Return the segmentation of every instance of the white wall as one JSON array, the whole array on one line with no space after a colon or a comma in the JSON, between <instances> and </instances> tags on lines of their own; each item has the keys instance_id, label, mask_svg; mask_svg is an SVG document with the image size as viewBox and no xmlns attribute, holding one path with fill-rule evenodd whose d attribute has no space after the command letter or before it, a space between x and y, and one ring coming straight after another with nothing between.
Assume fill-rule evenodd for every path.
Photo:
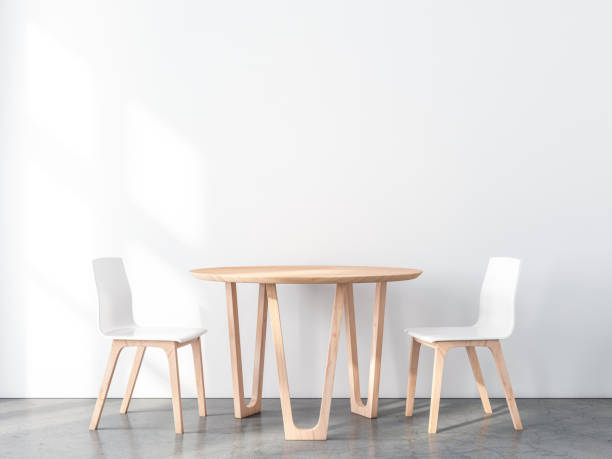
<instances>
[{"instance_id":1,"label":"white wall","mask_svg":"<svg viewBox=\"0 0 612 459\"><path fill-rule=\"evenodd\" d=\"M612 211L611 207L612 87L610 4L604 1L316 2L12 1L0 5L0 255L0 397L90 397L96 394L109 347L96 331L96 302L90 262L95 256L124 256L133 288L137 317L143 323L201 324L211 330L204 341L207 396L230 397L231 379L223 285L194 280L187 270L204 266L264 264L361 264L423 268L421 279L389 286L381 385L382 397L403 397L407 375L408 340L402 331L407 326L468 323L475 320L479 287L489 255L508 255L523 258L515 335L503 343L516 394L521 397L612 396L612 367L608 365L612 316ZM333 293L333 286L279 286L292 393L297 396L320 396ZM246 391L250 391L257 286L239 286ZM162 352L149 353L136 389L136 396L167 396L170 391ZM457 351L449 354L443 396L477 396L466 356ZM362 379L366 378L374 291L368 285L355 288ZM271 338L267 344L264 396L278 396ZM335 395L348 395L345 346L340 346ZM429 395L431 354L424 350L417 396ZM190 351L181 351L183 391L194 396ZM492 359L483 352L480 359L493 396L501 395ZM111 396L122 395L133 351L122 359Z\"/></svg>"}]
</instances>

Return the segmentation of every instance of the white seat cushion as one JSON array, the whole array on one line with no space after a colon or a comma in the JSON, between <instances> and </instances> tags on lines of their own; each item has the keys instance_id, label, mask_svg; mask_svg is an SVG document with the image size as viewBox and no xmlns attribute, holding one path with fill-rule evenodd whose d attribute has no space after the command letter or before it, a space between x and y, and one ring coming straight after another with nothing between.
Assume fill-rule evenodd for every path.
<instances>
[{"instance_id":1,"label":"white seat cushion","mask_svg":"<svg viewBox=\"0 0 612 459\"><path fill-rule=\"evenodd\" d=\"M491 340L508 338L507 336L489 327L469 326L463 326L459 327L431 327L409 328L404 331L414 337L423 341L429 342L450 341L477 340Z\"/></svg>"},{"instance_id":2,"label":"white seat cushion","mask_svg":"<svg viewBox=\"0 0 612 459\"><path fill-rule=\"evenodd\" d=\"M134 326L125 328L115 329L103 335L114 339L137 340L166 341L173 341L181 343L190 341L206 333L207 329L197 328L165 327Z\"/></svg>"}]
</instances>

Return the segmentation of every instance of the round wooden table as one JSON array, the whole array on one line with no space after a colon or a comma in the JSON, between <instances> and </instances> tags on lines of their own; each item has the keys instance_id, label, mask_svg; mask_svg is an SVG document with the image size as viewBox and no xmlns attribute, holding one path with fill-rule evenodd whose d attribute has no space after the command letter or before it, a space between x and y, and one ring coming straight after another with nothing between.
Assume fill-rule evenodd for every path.
<instances>
[{"instance_id":1,"label":"round wooden table","mask_svg":"<svg viewBox=\"0 0 612 459\"><path fill-rule=\"evenodd\" d=\"M197 269L190 272L198 279L225 282L226 292L234 400L234 413L236 418L242 418L261 412L261 407L267 313L269 308L277 363L279 387L283 420L286 440L326 440L327 434L342 314L344 308L348 355L348 364L351 398L351 412L370 418L377 416L385 303L387 282L409 280L418 277L423 271L416 269L380 267L342 266L255 266L251 267L228 267ZM312 429L297 428L293 419L278 302L276 284L336 284L336 289L331 322L331 327L319 420ZM259 293L252 397L248 404L244 401L243 379L236 288L236 283L259 283ZM368 398L366 405L361 399L360 394L353 293L353 283L376 283L376 290L370 363Z\"/></svg>"}]
</instances>

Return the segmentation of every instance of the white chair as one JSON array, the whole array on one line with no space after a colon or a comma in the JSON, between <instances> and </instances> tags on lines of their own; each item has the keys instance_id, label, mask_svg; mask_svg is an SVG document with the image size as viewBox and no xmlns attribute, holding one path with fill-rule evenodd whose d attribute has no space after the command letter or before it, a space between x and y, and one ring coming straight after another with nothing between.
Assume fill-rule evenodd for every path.
<instances>
[{"instance_id":1,"label":"white chair","mask_svg":"<svg viewBox=\"0 0 612 459\"><path fill-rule=\"evenodd\" d=\"M94 274L98 293L99 305L98 327L102 335L113 339L110 354L89 428L91 430L97 429L108 391L120 352L124 347L136 346L137 350L131 373L121 407L120 414L126 414L145 351L148 346L161 348L166 352L169 364L175 429L176 433L183 434L183 425L179 375L178 370L177 349L188 344L192 347L195 369L199 415L206 416L205 395L200 336L207 332L203 328L145 327L137 325L133 318L131 292L122 260L118 258L101 258L93 261Z\"/></svg>"},{"instance_id":2,"label":"white chair","mask_svg":"<svg viewBox=\"0 0 612 459\"><path fill-rule=\"evenodd\" d=\"M522 425L514 397L507 368L503 357L500 340L509 337L512 333L514 326L515 294L520 271L520 260L512 258L490 258L487 270L481 290L479 316L474 326L417 328L405 329L412 336L406 408L405 416L412 416L413 412L419 353L421 344L433 348L435 352L429 424L429 434L436 434L444 359L449 349L456 347L465 347L474 375L485 413L490 415L492 412L476 352L475 347L480 346L488 347L493 355L502 384L515 430L522 430Z\"/></svg>"}]
</instances>

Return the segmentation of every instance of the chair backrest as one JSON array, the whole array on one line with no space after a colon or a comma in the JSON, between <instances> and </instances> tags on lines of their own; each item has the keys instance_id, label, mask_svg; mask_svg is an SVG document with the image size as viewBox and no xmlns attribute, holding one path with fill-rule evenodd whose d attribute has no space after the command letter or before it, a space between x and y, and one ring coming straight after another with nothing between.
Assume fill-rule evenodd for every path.
<instances>
[{"instance_id":1,"label":"chair backrest","mask_svg":"<svg viewBox=\"0 0 612 459\"><path fill-rule=\"evenodd\" d=\"M98 326L101 333L104 334L117 329L133 326L134 324L131 293L123 262L121 258L100 258L93 260L93 266L99 301L99 305Z\"/></svg>"},{"instance_id":2,"label":"chair backrest","mask_svg":"<svg viewBox=\"0 0 612 459\"><path fill-rule=\"evenodd\" d=\"M515 305L515 298L520 270L520 260L514 258L496 257L490 259L481 290L479 316L476 325L489 328L501 336L507 337L511 335L514 327Z\"/></svg>"}]
</instances>

